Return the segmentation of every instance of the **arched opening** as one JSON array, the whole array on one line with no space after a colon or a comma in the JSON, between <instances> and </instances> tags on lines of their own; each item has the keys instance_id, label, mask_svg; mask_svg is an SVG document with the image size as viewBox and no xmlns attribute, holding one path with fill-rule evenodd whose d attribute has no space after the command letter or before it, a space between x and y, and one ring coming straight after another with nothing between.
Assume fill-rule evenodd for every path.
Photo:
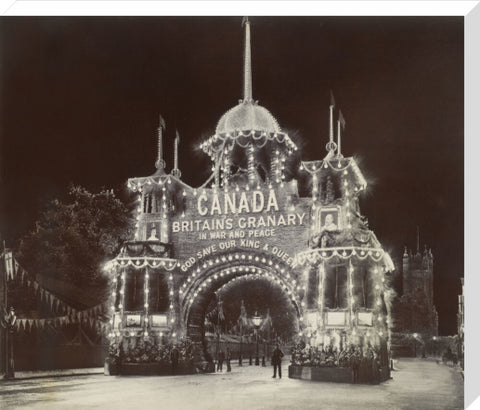
<instances>
[{"instance_id":1,"label":"arched opening","mask_svg":"<svg viewBox=\"0 0 480 410\"><path fill-rule=\"evenodd\" d=\"M217 358L219 350L224 351L228 348L232 359L236 360L239 356L248 357L253 354L252 349L256 349L255 354L268 357L271 351L271 345L278 341L285 343L293 341L298 333L301 313L301 295L297 291L298 287L297 282L289 267L274 258L268 258L254 252L230 252L205 262L201 266L193 267L181 293L182 298L183 318L186 328L187 336L194 342L202 346L205 361L211 361ZM259 316L260 320L256 326L252 320L253 316Z\"/></svg>"}]
</instances>

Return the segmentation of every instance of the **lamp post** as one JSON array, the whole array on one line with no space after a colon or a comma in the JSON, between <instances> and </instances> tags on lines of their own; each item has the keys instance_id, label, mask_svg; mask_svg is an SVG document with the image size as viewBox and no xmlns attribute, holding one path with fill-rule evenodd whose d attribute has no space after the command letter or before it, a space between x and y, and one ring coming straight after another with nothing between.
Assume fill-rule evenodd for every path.
<instances>
[{"instance_id":1,"label":"lamp post","mask_svg":"<svg viewBox=\"0 0 480 410\"><path fill-rule=\"evenodd\" d=\"M16 317L15 312L13 307L10 307L8 314L4 314L4 317L1 324L6 330L5 362L5 372L4 379L14 379L14 361L13 350L14 326L16 321Z\"/></svg>"},{"instance_id":2,"label":"lamp post","mask_svg":"<svg viewBox=\"0 0 480 410\"><path fill-rule=\"evenodd\" d=\"M242 366L242 354L243 336L243 326L244 325L240 324L240 344L239 361L239 366Z\"/></svg>"},{"instance_id":3,"label":"lamp post","mask_svg":"<svg viewBox=\"0 0 480 410\"><path fill-rule=\"evenodd\" d=\"M436 358L437 354L437 348L436 343L437 337L435 336L433 336L433 354Z\"/></svg>"},{"instance_id":4,"label":"lamp post","mask_svg":"<svg viewBox=\"0 0 480 410\"><path fill-rule=\"evenodd\" d=\"M416 350L416 343L418 335L417 333L413 333L414 341L414 354L415 358L417 357Z\"/></svg>"},{"instance_id":5,"label":"lamp post","mask_svg":"<svg viewBox=\"0 0 480 410\"><path fill-rule=\"evenodd\" d=\"M259 354L258 335L258 330L262 321L262 317L258 315L258 312L255 312L255 314L252 319L252 322L255 327L256 341L256 350L255 365L259 366Z\"/></svg>"}]
</instances>

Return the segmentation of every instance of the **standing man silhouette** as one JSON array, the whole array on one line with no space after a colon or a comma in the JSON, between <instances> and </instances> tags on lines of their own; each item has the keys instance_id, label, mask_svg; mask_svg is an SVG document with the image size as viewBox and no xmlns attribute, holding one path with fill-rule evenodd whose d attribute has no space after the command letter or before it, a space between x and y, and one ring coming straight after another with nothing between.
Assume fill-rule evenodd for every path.
<instances>
[{"instance_id":1,"label":"standing man silhouette","mask_svg":"<svg viewBox=\"0 0 480 410\"><path fill-rule=\"evenodd\" d=\"M221 349L219 353L218 355L217 372L220 371L220 372L223 371L223 363L225 359L225 353Z\"/></svg>"},{"instance_id":2,"label":"standing man silhouette","mask_svg":"<svg viewBox=\"0 0 480 410\"><path fill-rule=\"evenodd\" d=\"M278 367L278 374L280 379L282 377L281 372L281 360L284 354L283 353L280 349L278 344L277 344L275 349L272 354L272 363L274 370L274 376L273 374L272 378L276 378L277 370Z\"/></svg>"}]
</instances>

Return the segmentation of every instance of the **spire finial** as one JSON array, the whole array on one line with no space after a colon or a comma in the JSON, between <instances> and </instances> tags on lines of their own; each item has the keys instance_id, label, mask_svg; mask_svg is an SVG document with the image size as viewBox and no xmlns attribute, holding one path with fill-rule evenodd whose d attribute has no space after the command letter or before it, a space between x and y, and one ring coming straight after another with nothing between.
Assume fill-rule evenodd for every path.
<instances>
[{"instance_id":1,"label":"spire finial","mask_svg":"<svg viewBox=\"0 0 480 410\"><path fill-rule=\"evenodd\" d=\"M244 97L243 102L252 102L252 81L251 58L250 31L250 23L248 17L244 17L242 21L242 26L245 25L245 37L244 60Z\"/></svg>"},{"instance_id":2,"label":"spire finial","mask_svg":"<svg viewBox=\"0 0 480 410\"><path fill-rule=\"evenodd\" d=\"M337 144L333 141L334 131L333 112L335 105L335 101L332 90L330 90L330 101L329 110L330 116L329 137L329 141L326 146L327 152L328 152L327 157L330 158L334 155L334 153L337 148Z\"/></svg>"},{"instance_id":3,"label":"spire finial","mask_svg":"<svg viewBox=\"0 0 480 410\"><path fill-rule=\"evenodd\" d=\"M337 153L340 158L341 155L341 132L342 128L344 131L345 127L345 120L341 111L340 109L339 111L339 117L337 121L338 129L338 137L337 135L338 141L338 149Z\"/></svg>"},{"instance_id":4,"label":"spire finial","mask_svg":"<svg viewBox=\"0 0 480 410\"><path fill-rule=\"evenodd\" d=\"M176 130L176 136L174 142L174 167L171 173L175 176L179 178L181 177L181 172L178 166L179 148L180 137L179 136L178 130Z\"/></svg>"},{"instance_id":5,"label":"spire finial","mask_svg":"<svg viewBox=\"0 0 480 410\"><path fill-rule=\"evenodd\" d=\"M163 140L162 142L163 134L163 130L165 130L166 126L165 122L162 116L160 114L159 117L158 138L158 147L157 160L155 164L157 170L163 170L165 167L165 162L163 159Z\"/></svg>"}]
</instances>

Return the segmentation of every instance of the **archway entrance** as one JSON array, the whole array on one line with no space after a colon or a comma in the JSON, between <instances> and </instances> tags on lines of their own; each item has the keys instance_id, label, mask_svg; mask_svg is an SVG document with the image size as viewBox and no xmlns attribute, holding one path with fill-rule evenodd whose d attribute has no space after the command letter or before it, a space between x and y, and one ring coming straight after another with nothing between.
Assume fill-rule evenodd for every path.
<instances>
[{"instance_id":1,"label":"archway entrance","mask_svg":"<svg viewBox=\"0 0 480 410\"><path fill-rule=\"evenodd\" d=\"M187 335L193 342L202 346L203 356L202 361L209 362L216 361L221 350L225 355L227 347L233 360L243 358L249 360L250 356L268 357L271 351L271 345L277 341L285 343L294 340L299 331L302 307L301 299L305 290L298 285L296 277L292 274L291 269L280 260L250 251L234 251L219 255L191 269L181 291L182 313Z\"/></svg>"}]
</instances>

